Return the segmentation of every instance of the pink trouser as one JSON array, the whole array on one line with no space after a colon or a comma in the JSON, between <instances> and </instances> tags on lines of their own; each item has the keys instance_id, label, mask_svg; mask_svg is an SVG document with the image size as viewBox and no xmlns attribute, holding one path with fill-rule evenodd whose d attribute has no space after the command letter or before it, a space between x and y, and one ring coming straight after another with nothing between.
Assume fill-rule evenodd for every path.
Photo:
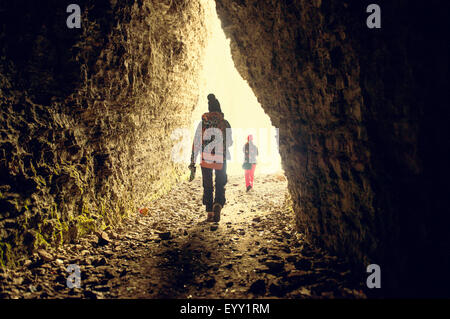
<instances>
[{"instance_id":1,"label":"pink trouser","mask_svg":"<svg viewBox=\"0 0 450 319\"><path fill-rule=\"evenodd\" d=\"M255 170L256 164L252 164L252 168L249 170L245 170L245 175L246 187L250 186L253 187L254 176L254 172Z\"/></svg>"}]
</instances>

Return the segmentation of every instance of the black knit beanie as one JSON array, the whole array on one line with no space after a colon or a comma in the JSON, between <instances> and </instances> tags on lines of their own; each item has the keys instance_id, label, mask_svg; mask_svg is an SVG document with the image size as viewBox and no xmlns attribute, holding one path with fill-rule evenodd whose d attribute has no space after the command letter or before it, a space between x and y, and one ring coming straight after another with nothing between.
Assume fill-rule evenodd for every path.
<instances>
[{"instance_id":1,"label":"black knit beanie","mask_svg":"<svg viewBox=\"0 0 450 319\"><path fill-rule=\"evenodd\" d=\"M208 102L208 111L211 112L222 112L221 109L219 101L216 98L214 94L210 94L207 96Z\"/></svg>"}]
</instances>

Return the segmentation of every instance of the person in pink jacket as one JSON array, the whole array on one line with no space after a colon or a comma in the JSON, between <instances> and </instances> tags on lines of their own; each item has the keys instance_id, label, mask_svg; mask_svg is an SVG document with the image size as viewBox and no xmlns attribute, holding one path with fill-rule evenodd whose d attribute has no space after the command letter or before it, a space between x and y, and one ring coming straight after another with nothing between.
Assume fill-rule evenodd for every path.
<instances>
[{"instance_id":1,"label":"person in pink jacket","mask_svg":"<svg viewBox=\"0 0 450 319\"><path fill-rule=\"evenodd\" d=\"M243 150L244 154L244 162L243 167L245 171L245 175L246 187L247 192L251 190L253 187L254 176L254 172L256 167L256 158L258 154L258 149L253 143L253 136L249 134L247 139L248 141L244 146Z\"/></svg>"}]
</instances>

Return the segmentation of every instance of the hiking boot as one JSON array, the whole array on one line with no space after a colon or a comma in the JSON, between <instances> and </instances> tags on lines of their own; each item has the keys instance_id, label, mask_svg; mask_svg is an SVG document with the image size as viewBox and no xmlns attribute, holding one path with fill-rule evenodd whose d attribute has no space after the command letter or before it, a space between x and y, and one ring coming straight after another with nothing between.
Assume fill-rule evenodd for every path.
<instances>
[{"instance_id":1,"label":"hiking boot","mask_svg":"<svg viewBox=\"0 0 450 319\"><path fill-rule=\"evenodd\" d=\"M215 203L213 207L214 215L214 222L219 222L220 220L220 213L223 206L221 204L217 203Z\"/></svg>"},{"instance_id":2,"label":"hiking boot","mask_svg":"<svg viewBox=\"0 0 450 319\"><path fill-rule=\"evenodd\" d=\"M214 212L207 212L208 214L206 222L213 222L214 220Z\"/></svg>"}]
</instances>

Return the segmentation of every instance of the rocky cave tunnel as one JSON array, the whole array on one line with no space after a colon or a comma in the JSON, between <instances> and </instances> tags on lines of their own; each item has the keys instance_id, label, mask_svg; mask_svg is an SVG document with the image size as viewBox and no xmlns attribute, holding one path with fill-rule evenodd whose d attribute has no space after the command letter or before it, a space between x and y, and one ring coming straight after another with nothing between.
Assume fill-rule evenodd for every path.
<instances>
[{"instance_id":1,"label":"rocky cave tunnel","mask_svg":"<svg viewBox=\"0 0 450 319\"><path fill-rule=\"evenodd\" d=\"M226 36L230 39L232 56L237 70L248 83L279 133L280 152L295 215L296 229L312 242L350 263L355 271L365 272L366 265L377 264L382 268L383 296L448 296L449 237L448 152L448 65L449 47L446 41L448 3L443 1L377 1L382 9L382 29L368 29L365 23L368 1L298 0L287 1L217 0L215 6ZM208 0L81 0L77 2L82 9L82 28L69 29L66 25L68 1L0 1L0 97L1 101L0 132L0 251L2 266L17 267L38 247L66 245L96 230L117 227L125 217L136 213L140 204L155 200L170 190L186 173L186 165L172 163L169 154L174 142L170 137L174 129L186 126L199 99L199 78L208 31L208 16L215 5Z\"/></svg>"}]
</instances>

